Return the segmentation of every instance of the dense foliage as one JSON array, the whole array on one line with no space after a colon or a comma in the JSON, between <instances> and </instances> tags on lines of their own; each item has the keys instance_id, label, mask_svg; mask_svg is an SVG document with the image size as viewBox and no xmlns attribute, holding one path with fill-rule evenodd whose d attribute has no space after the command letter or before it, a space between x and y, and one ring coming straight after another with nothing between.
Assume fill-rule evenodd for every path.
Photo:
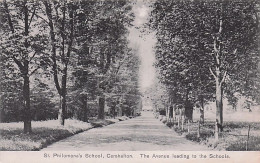
<instances>
[{"instance_id":1,"label":"dense foliage","mask_svg":"<svg viewBox=\"0 0 260 163\"><path fill-rule=\"evenodd\" d=\"M73 117L87 122L89 117L104 119L105 115L109 115L107 107L112 108L112 96L116 97L116 102L120 101L125 107L122 114L133 115L132 109L137 107L140 94L138 90L138 74L139 60L137 56L137 50L129 49L127 37L129 28L134 18L132 11L131 1L125 0L102 0L64 1L49 0L39 1L30 1L24 0L10 1L4 0L0 5L0 15L1 21L0 26L1 40L0 44L1 52L1 122L24 121L25 127L23 131L27 133L31 132L31 120L42 120L59 118L60 124L64 125L66 118ZM127 98L131 95L136 98Z\"/></svg>"},{"instance_id":2,"label":"dense foliage","mask_svg":"<svg viewBox=\"0 0 260 163\"><path fill-rule=\"evenodd\" d=\"M188 118L192 119L192 114L193 106L197 104L200 106L203 114L204 106L205 101L216 101L216 121L222 125L223 121L223 98L227 97L234 108L237 101L236 95L244 96L254 102L258 102L260 86L259 83L259 63L260 59L259 50L259 10L260 6L258 1L234 0L230 1L222 0L213 1L199 0L157 0L152 6L151 19L150 17L149 27L156 32L157 43L156 48L156 66L160 76L161 83L163 83L168 90L168 101L172 105L181 103L185 108L185 113Z\"/></svg>"}]
</instances>

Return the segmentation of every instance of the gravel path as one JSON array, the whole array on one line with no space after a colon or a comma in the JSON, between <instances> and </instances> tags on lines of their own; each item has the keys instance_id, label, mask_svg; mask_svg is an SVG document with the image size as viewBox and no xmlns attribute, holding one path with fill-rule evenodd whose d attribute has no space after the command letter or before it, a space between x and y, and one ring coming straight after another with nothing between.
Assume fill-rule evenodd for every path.
<instances>
[{"instance_id":1,"label":"gravel path","mask_svg":"<svg viewBox=\"0 0 260 163\"><path fill-rule=\"evenodd\" d=\"M65 151L69 150L72 151L120 151L159 151L165 150L188 151L195 151L210 150L209 148L187 140L185 138L178 135L171 129L167 127L161 122L157 119L154 118L152 112L143 112L142 116L128 120L119 122L105 127L92 129L88 131L78 134L55 143L41 150L46 151L60 150Z\"/></svg>"}]
</instances>

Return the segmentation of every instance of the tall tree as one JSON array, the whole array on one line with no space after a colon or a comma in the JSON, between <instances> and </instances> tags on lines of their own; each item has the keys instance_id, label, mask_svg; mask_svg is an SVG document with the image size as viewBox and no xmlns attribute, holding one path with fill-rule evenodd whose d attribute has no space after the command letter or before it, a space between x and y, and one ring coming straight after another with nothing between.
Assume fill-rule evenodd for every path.
<instances>
[{"instance_id":1,"label":"tall tree","mask_svg":"<svg viewBox=\"0 0 260 163\"><path fill-rule=\"evenodd\" d=\"M126 37L128 32L127 28L133 20L133 15L131 15L131 10L130 1L125 0L107 1L99 1L90 0L86 1L80 1L78 5L76 24L75 28L76 44L75 46L77 55L76 59L77 67L73 72L75 79L75 86L80 87L74 89L74 92L80 93L82 97L80 103L84 103L83 107L86 108L87 100L90 96L97 98L99 105L99 109L98 119L104 119L105 94L112 88L112 82L113 78L116 73L117 63L123 60L124 56L128 55L129 51L127 45L128 43ZM92 83L96 83L96 86Z\"/></svg>"},{"instance_id":2,"label":"tall tree","mask_svg":"<svg viewBox=\"0 0 260 163\"><path fill-rule=\"evenodd\" d=\"M202 110L202 118L203 116L203 103L210 98L213 93L210 93L210 89L212 86L211 77L209 77L208 67L203 65L206 65L204 59L205 49L198 40L192 39L180 30L185 30L177 27L176 28L175 22L180 20L182 16L186 18L188 16L182 15L173 16L176 14L170 10L174 7L174 3L163 3L163 1L158 1L158 3L155 3L156 9L152 11L152 16L150 24L157 32L156 34L157 38L156 55L156 65L160 72L161 76L161 81L168 86L171 90L171 101L175 103L181 103L185 106L185 110L186 116L190 119L192 119L193 104L197 101L201 102ZM178 4L180 8L185 8L185 4ZM200 45L200 50L195 48ZM198 59L198 54L200 55L201 59Z\"/></svg>"},{"instance_id":3,"label":"tall tree","mask_svg":"<svg viewBox=\"0 0 260 163\"><path fill-rule=\"evenodd\" d=\"M223 101L222 103L225 82L239 82L243 85L240 89L245 86L244 83L248 83L248 74L253 72L252 69L256 70L259 60L259 56L257 52L259 39L259 8L259 3L256 1L245 1L241 0L225 1L220 0L218 1L177 1L159 0L155 2L151 22L153 29L158 30L157 34L159 39L166 30L171 39L176 40L180 40L184 42L184 49L189 50L186 56L179 52L173 55L181 60L186 60L185 63L194 64L199 67L203 67L203 73L205 73L207 78L215 82L216 122L222 125L223 123ZM195 69L192 74L198 74L200 69ZM197 80L199 75L192 76ZM245 62L251 62L250 66ZM192 71L189 68L185 71ZM193 56L193 59L188 57L188 56ZM196 64L195 59L199 60ZM191 55L194 51L195 55ZM199 82L195 81L196 85ZM209 76L210 73L212 77Z\"/></svg>"},{"instance_id":4,"label":"tall tree","mask_svg":"<svg viewBox=\"0 0 260 163\"><path fill-rule=\"evenodd\" d=\"M1 4L1 13L2 17L1 26L1 32L3 37L1 37L1 44L2 52L6 57L11 58L16 65L19 70L20 75L23 79L23 108L24 133L32 133L31 121L30 98L30 76L34 73L41 67L43 63L40 59L43 55L42 51L43 51L45 43L44 42L43 33L42 29L38 25L37 20L35 16L38 11L38 2L24 0L22 1L8 1L4 0Z\"/></svg>"},{"instance_id":5,"label":"tall tree","mask_svg":"<svg viewBox=\"0 0 260 163\"><path fill-rule=\"evenodd\" d=\"M49 34L50 40L50 44L52 64L53 77L56 88L60 96L61 106L60 106L58 118L61 125L64 125L66 116L66 106L67 86L68 68L71 57L71 53L73 53L73 48L75 40L75 36L74 34L75 30L75 26L76 12L78 8L77 3L72 1L55 1L44 0L43 3L45 7L45 13L47 17L48 21ZM59 74L61 74L61 78L59 78Z\"/></svg>"},{"instance_id":6,"label":"tall tree","mask_svg":"<svg viewBox=\"0 0 260 163\"><path fill-rule=\"evenodd\" d=\"M95 74L97 81L98 88L97 92L98 96L99 110L98 119L104 119L105 94L109 88L109 84L114 67L113 65L122 58L127 51L127 43L126 36L128 32L127 26L130 26L133 19L133 15L131 14L131 10L130 1L126 0L116 0L114 1L96 1L95 6L94 4L95 9L94 11L90 10L85 10L88 6L84 5L83 7L84 11L83 12L85 15L89 15L89 11L92 11L92 15L94 15L94 18L90 26L86 30L90 32L91 39L88 38L84 45L88 50L91 54L89 59L91 64L94 65L96 71Z\"/></svg>"}]
</instances>

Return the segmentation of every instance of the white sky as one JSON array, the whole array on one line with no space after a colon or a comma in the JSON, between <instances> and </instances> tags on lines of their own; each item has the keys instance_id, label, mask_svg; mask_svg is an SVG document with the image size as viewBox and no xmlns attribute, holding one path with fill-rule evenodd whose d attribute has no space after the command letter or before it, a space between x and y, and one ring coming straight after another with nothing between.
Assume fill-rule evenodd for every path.
<instances>
[{"instance_id":1,"label":"white sky","mask_svg":"<svg viewBox=\"0 0 260 163\"><path fill-rule=\"evenodd\" d=\"M141 91L143 91L153 83L155 76L155 69L153 66L153 64L155 60L153 49L153 47L156 41L153 34L142 34L139 30L134 27L139 26L140 26L144 24L146 22L149 15L149 10L148 5L138 0L137 4L133 7L133 11L134 11L136 18L135 16L134 26L130 30L129 38L131 46L134 47L138 47L139 49L139 53L141 61L140 74L140 85Z\"/></svg>"}]
</instances>

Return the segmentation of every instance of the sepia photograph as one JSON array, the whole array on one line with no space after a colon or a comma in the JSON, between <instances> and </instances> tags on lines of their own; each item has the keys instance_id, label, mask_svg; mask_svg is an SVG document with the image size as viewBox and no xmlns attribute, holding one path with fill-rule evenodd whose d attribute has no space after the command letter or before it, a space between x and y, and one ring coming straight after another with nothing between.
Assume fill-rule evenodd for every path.
<instances>
[{"instance_id":1,"label":"sepia photograph","mask_svg":"<svg viewBox=\"0 0 260 163\"><path fill-rule=\"evenodd\" d=\"M25 161L30 162L116 162L186 162L260 162L260 0L255 0L0 0L0 151L0 162L4 163Z\"/></svg>"}]
</instances>

